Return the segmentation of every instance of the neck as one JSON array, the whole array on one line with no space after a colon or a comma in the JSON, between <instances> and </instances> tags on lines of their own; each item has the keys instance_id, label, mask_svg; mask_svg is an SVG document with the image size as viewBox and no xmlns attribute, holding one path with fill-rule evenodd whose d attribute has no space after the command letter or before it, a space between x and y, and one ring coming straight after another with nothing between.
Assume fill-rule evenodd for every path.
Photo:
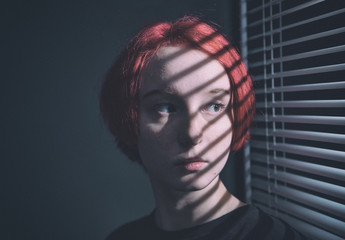
<instances>
[{"instance_id":1,"label":"neck","mask_svg":"<svg viewBox=\"0 0 345 240\"><path fill-rule=\"evenodd\" d=\"M205 189L194 191L164 191L165 188L161 189L157 189L157 186L153 186L156 202L155 218L158 226L165 230L177 230L187 228L205 223L220 217L229 212L239 207L245 205L231 194L226 188L218 176Z\"/></svg>"}]
</instances>

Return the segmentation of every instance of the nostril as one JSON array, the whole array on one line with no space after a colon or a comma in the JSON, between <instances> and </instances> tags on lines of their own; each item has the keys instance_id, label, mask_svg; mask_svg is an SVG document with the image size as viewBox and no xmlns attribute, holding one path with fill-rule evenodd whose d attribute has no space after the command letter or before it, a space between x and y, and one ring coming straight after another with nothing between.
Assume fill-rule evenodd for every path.
<instances>
[{"instance_id":1,"label":"nostril","mask_svg":"<svg viewBox=\"0 0 345 240\"><path fill-rule=\"evenodd\" d=\"M202 134L200 133L199 135L191 138L193 143L195 144L193 145L196 145L202 142Z\"/></svg>"}]
</instances>

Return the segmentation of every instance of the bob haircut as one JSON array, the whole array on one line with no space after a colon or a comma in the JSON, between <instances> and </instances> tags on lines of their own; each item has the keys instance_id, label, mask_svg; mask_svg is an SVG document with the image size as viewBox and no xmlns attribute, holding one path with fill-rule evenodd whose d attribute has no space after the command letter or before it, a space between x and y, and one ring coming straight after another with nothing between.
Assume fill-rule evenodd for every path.
<instances>
[{"instance_id":1,"label":"bob haircut","mask_svg":"<svg viewBox=\"0 0 345 240\"><path fill-rule=\"evenodd\" d=\"M230 80L231 93L230 112L230 116L233 128L233 136L230 148L235 151L241 148L248 136L248 132L255 110L255 98L251 79L244 64L235 48L226 39L215 24L203 21L196 17L186 16L172 23L166 22L159 22L145 27L137 33L111 67L106 77L101 90L100 101L101 113L110 131L115 137L118 147L132 160L141 163L137 145L137 138L140 130L138 122L139 102L139 94L142 78L142 72L160 47L171 45L181 45L207 53L210 57L217 60L224 68Z\"/></svg>"}]
</instances>

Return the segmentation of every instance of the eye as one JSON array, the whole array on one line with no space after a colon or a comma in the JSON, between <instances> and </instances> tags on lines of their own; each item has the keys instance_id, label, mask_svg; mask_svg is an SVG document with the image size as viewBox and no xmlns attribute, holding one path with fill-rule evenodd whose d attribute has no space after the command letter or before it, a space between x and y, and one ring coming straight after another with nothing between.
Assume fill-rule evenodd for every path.
<instances>
[{"instance_id":1,"label":"eye","mask_svg":"<svg viewBox=\"0 0 345 240\"><path fill-rule=\"evenodd\" d=\"M213 113L218 113L223 111L225 107L225 105L223 104L217 103L214 103L207 105L205 108L206 111Z\"/></svg>"},{"instance_id":2,"label":"eye","mask_svg":"<svg viewBox=\"0 0 345 240\"><path fill-rule=\"evenodd\" d=\"M161 104L157 104L153 106L153 110L157 112L157 113L164 114L171 114L176 112L176 109L174 105L167 103L159 103Z\"/></svg>"}]
</instances>

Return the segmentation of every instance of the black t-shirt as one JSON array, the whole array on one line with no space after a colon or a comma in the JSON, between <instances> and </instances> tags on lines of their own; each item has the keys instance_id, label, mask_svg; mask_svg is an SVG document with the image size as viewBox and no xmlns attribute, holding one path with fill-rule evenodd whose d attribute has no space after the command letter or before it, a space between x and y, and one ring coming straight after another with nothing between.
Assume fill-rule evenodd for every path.
<instances>
[{"instance_id":1,"label":"black t-shirt","mask_svg":"<svg viewBox=\"0 0 345 240\"><path fill-rule=\"evenodd\" d=\"M265 213L259 209L250 205L246 205L216 219L200 225L185 229L174 231L166 231L161 229L156 225L153 213L140 219L126 224L116 230L109 236L107 240L191 240L228 240L232 239L241 240L248 240L253 239L257 240L270 239L279 240L284 239L289 240L306 239L305 237L296 231L284 222Z\"/></svg>"}]
</instances>

